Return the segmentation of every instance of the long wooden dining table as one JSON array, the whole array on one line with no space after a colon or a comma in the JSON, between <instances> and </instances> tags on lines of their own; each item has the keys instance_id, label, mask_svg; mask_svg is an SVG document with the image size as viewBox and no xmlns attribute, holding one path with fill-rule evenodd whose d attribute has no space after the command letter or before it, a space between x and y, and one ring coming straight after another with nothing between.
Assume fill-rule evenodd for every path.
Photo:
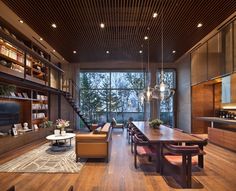
<instances>
[{"instance_id":1,"label":"long wooden dining table","mask_svg":"<svg viewBox=\"0 0 236 191\"><path fill-rule=\"evenodd\" d=\"M150 127L148 122L142 121L132 121L133 125L138 128L140 132L144 135L151 144L156 145L157 154L156 169L157 172L160 172L161 164L161 153L162 145L165 143L176 143L178 142L196 144L200 143L203 141L201 139L193 136L189 134L181 132L182 131L175 130L172 128L168 127L164 125L160 125L160 127L156 129ZM201 159L203 163L203 158L201 158ZM204 156L199 156L202 157Z\"/></svg>"}]
</instances>

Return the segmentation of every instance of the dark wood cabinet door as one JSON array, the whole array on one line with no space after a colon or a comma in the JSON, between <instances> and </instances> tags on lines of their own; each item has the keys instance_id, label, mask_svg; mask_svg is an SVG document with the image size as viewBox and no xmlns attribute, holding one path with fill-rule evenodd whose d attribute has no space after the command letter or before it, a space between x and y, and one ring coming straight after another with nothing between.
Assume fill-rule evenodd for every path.
<instances>
[{"instance_id":1,"label":"dark wood cabinet door","mask_svg":"<svg viewBox=\"0 0 236 191\"><path fill-rule=\"evenodd\" d=\"M226 27L222 29L221 34L222 32L222 46L223 52L224 58L223 56L224 70L224 74L228 74L233 72L233 26L232 28L233 24L231 22L230 24L226 26ZM234 49L236 48L235 46Z\"/></svg>"},{"instance_id":2,"label":"dark wood cabinet door","mask_svg":"<svg viewBox=\"0 0 236 191\"><path fill-rule=\"evenodd\" d=\"M208 52L207 56L208 64L208 79L212 79L221 76L223 73L224 75L224 68L223 55L222 44L222 40L221 33L218 33L210 39L208 41Z\"/></svg>"},{"instance_id":3,"label":"dark wood cabinet door","mask_svg":"<svg viewBox=\"0 0 236 191\"><path fill-rule=\"evenodd\" d=\"M201 82L203 82L207 80L207 44L205 43L197 49L191 53L191 79L192 85L197 84Z\"/></svg>"}]
</instances>

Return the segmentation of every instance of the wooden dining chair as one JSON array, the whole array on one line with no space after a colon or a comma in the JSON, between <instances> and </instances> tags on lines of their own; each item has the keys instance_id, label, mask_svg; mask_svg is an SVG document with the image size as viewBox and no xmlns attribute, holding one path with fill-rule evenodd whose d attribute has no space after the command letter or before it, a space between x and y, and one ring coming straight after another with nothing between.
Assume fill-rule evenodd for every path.
<instances>
[{"instance_id":1,"label":"wooden dining chair","mask_svg":"<svg viewBox=\"0 0 236 191\"><path fill-rule=\"evenodd\" d=\"M151 157L156 157L156 155L157 155L155 150L146 139L145 137L140 135L134 134L133 138L134 144L134 165L136 169L137 167L137 156L142 157L148 157L149 161L153 158Z\"/></svg>"},{"instance_id":2,"label":"wooden dining chair","mask_svg":"<svg viewBox=\"0 0 236 191\"><path fill-rule=\"evenodd\" d=\"M15 186L11 186L11 187L6 190L8 191L15 191Z\"/></svg>"},{"instance_id":3,"label":"wooden dining chair","mask_svg":"<svg viewBox=\"0 0 236 191\"><path fill-rule=\"evenodd\" d=\"M191 146L182 146L170 144L163 144L161 151L161 174L164 175L168 175L173 177L176 181L178 183L184 188L191 188L192 184L192 166L197 165L197 161L192 158L194 156L199 154L200 150L198 146L197 145ZM168 150L168 154L163 153L163 147L167 150Z\"/></svg>"},{"instance_id":4,"label":"wooden dining chair","mask_svg":"<svg viewBox=\"0 0 236 191\"><path fill-rule=\"evenodd\" d=\"M146 140L144 136L139 130L137 127L133 126L130 131L130 138L131 152L132 154L134 151L134 135L135 135L141 138Z\"/></svg>"},{"instance_id":5,"label":"wooden dining chair","mask_svg":"<svg viewBox=\"0 0 236 191\"><path fill-rule=\"evenodd\" d=\"M208 138L203 138L196 134L192 134L190 135L199 139L199 141L198 142L188 143L185 145L190 145L190 146L194 145L198 145L200 149L200 151L198 155L198 167L203 168L204 168L204 155L206 154L204 150L204 145L205 147L208 143Z\"/></svg>"}]
</instances>

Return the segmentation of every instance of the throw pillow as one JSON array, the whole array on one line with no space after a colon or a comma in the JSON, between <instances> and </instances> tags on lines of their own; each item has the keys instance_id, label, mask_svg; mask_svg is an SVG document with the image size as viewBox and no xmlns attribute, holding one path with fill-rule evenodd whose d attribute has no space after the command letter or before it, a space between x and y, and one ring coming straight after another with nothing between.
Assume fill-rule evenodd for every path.
<instances>
[{"instance_id":1,"label":"throw pillow","mask_svg":"<svg viewBox=\"0 0 236 191\"><path fill-rule=\"evenodd\" d=\"M100 132L102 128L103 127L100 127L96 128L93 132L93 134L100 134Z\"/></svg>"}]
</instances>

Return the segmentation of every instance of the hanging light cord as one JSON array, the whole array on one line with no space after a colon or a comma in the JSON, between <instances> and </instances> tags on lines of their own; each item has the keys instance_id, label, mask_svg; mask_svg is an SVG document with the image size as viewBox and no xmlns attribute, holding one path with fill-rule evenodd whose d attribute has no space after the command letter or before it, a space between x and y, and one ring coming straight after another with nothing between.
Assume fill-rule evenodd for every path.
<instances>
[{"instance_id":1,"label":"hanging light cord","mask_svg":"<svg viewBox=\"0 0 236 191\"><path fill-rule=\"evenodd\" d=\"M164 59L163 57L165 56L163 56L164 52L163 54L164 50L164 44L163 46L164 42L163 44L164 39L162 38L164 38L163 35L163 4L162 6L161 21L161 44L162 54L161 52L162 56L161 54L162 61L161 66L162 67L161 74L161 82L163 82L164 78L163 80L164 76L163 77L164 73L163 66L164 64L163 65Z\"/></svg>"},{"instance_id":2,"label":"hanging light cord","mask_svg":"<svg viewBox=\"0 0 236 191\"><path fill-rule=\"evenodd\" d=\"M149 62L149 47L150 49L149 44L149 32L150 28L148 26L147 31L148 29L148 35L147 44L148 48L147 46L148 50L146 51L148 51L148 55L147 59L148 65L148 73L150 69Z\"/></svg>"}]
</instances>

